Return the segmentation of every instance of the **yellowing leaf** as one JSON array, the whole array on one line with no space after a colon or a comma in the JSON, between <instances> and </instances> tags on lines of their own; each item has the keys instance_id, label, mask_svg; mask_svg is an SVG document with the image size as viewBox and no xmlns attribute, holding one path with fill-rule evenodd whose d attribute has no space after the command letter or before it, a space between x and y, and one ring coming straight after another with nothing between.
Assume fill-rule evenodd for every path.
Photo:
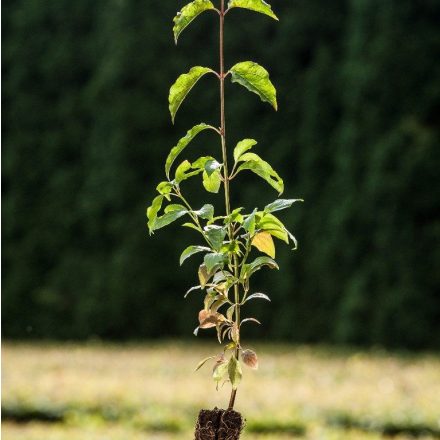
<instances>
[{"instance_id":1,"label":"yellowing leaf","mask_svg":"<svg viewBox=\"0 0 440 440\"><path fill-rule=\"evenodd\" d=\"M222 353L214 357L216 358L216 362L213 367L213 373L217 367L222 364L227 363L225 359L224 353Z\"/></svg>"},{"instance_id":2,"label":"yellowing leaf","mask_svg":"<svg viewBox=\"0 0 440 440\"><path fill-rule=\"evenodd\" d=\"M240 362L236 359L234 355L232 355L228 364L228 373L230 381L231 381L232 387L235 391L237 389L242 377L242 372Z\"/></svg>"},{"instance_id":3,"label":"yellowing leaf","mask_svg":"<svg viewBox=\"0 0 440 440\"><path fill-rule=\"evenodd\" d=\"M232 327L231 328L231 337L232 341L238 344L240 336L239 329L236 323L233 323Z\"/></svg>"},{"instance_id":4,"label":"yellowing leaf","mask_svg":"<svg viewBox=\"0 0 440 440\"><path fill-rule=\"evenodd\" d=\"M252 241L252 245L256 247L257 249L266 254L272 258L275 258L275 247L271 234L267 232L263 231L256 234Z\"/></svg>"},{"instance_id":5,"label":"yellowing leaf","mask_svg":"<svg viewBox=\"0 0 440 440\"><path fill-rule=\"evenodd\" d=\"M213 274L208 271L205 265L206 264L201 264L198 271L198 275L201 287L204 288L212 276Z\"/></svg>"},{"instance_id":6,"label":"yellowing leaf","mask_svg":"<svg viewBox=\"0 0 440 440\"><path fill-rule=\"evenodd\" d=\"M219 360L218 360L215 365L213 371L213 378L217 383L224 379L228 373L228 369L229 363L224 360L224 358Z\"/></svg>"}]
</instances>

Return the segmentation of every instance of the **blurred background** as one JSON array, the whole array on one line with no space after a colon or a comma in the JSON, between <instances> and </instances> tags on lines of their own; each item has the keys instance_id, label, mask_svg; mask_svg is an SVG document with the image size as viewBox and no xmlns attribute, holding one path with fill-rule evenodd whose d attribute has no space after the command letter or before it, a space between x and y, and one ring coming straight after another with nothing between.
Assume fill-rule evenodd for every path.
<instances>
[{"instance_id":1,"label":"blurred background","mask_svg":"<svg viewBox=\"0 0 440 440\"><path fill-rule=\"evenodd\" d=\"M173 370L182 358L191 364L215 342L192 346L157 341L147 349L141 341L172 339L191 340L201 299L196 294L183 301L183 293L196 282L197 258L178 268L179 252L198 237L175 224L149 238L144 214L164 176L163 165L168 152L192 125L202 122L218 124L218 87L215 77L202 79L182 107L173 126L168 113L167 91L178 75L194 65L217 66L217 19L205 12L185 31L175 49L172 36L172 18L186 2L174 0L75 0L7 0L2 3L3 146L2 159L2 333L9 342L4 347L4 378L3 415L17 421L33 412L63 414L96 414L83 408L107 408L108 402L122 402L119 388L104 398L110 379L85 396L63 400L66 380L75 392L90 378L87 364L115 374L110 360L121 350L128 350L126 367L144 355L154 376L172 352L173 361L162 380L165 387L179 380ZM440 349L440 181L440 2L436 0L271 0L280 23L258 14L236 10L226 16L226 66L252 59L267 68L278 91L278 114L236 84L226 84L226 105L229 149L242 138L257 138L259 155L271 162L285 180L285 197L306 199L280 216L299 241L299 251L278 248L281 271L256 274L254 287L272 297L271 307L255 302L248 311L263 322L262 328L248 329L247 336L272 353L267 389L261 403L276 389L286 390L308 379L290 369L287 383L269 380L281 366L275 360L285 352L294 365L299 358L306 372L317 363L316 378L329 374L327 383L315 382L317 402L323 387L328 386L330 409L338 400L348 405L359 397L357 377L381 385L373 389L358 426L370 426L371 408L386 389L393 395L386 418L376 431L384 432L386 423L420 425L423 435L440 435L440 402L434 399L433 379L440 383L438 357L413 351ZM249 210L272 201L277 195L258 179L251 176L234 180L232 202ZM360 359L372 367L352 378L351 394L343 393L331 401L351 359ZM203 134L191 145L190 159L203 152L219 156L217 137ZM221 209L223 196L202 194L199 182L184 187L196 207L209 201ZM26 432L10 424L8 438L65 438L60 434ZM400 388L383 376L389 361L402 375ZM146 371L120 369L122 376L133 373L133 392ZM206 404L206 395L192 404L181 417L193 420L197 404ZM247 410L257 418L270 407L256 404ZM314 438L349 438L349 434L316 434ZM128 438L110 431L98 438ZM297 395L295 414L306 405ZM415 408L412 392L420 394L421 403ZM422 374L431 379L426 387L418 380ZM405 354L383 351L378 348L406 350ZM257 373L248 386L258 389ZM41 341L77 341L57 345ZM315 402L305 417L314 417ZM277 349L264 343L278 340ZM37 392L35 373L41 374ZM146 400L151 391L144 383Z\"/></svg>"},{"instance_id":2,"label":"blurred background","mask_svg":"<svg viewBox=\"0 0 440 440\"><path fill-rule=\"evenodd\" d=\"M192 300L184 302L181 295L195 282L196 261L178 268L179 252L196 237L176 226L148 237L144 212L164 176L163 165L169 150L190 127L202 121L218 123L218 92L215 78L202 79L182 108L172 127L167 106L168 89L177 76L194 65L217 66L217 22L211 13L202 14L185 32L178 47L174 48L170 21L184 1L14 1L3 3L3 335L12 338L84 339L92 336L115 339L189 335L196 322ZM300 241L299 252L280 249L281 272L262 274L256 284L273 298L272 306L259 309L266 337L293 341L374 344L412 348L440 347L440 217L438 168L440 163L440 3L436 0L273 1L273 8L281 18L279 24L261 15L238 10L228 15L226 34L226 65L251 58L268 68L279 93L278 114L236 85L228 83L226 100L229 146L246 136L258 139L260 155L272 162L286 181L285 197L306 199L282 217ZM254 208L277 198L258 178L234 181L233 204ZM191 151L218 152L217 138L203 135ZM222 203L221 194L210 199Z\"/></svg>"}]
</instances>

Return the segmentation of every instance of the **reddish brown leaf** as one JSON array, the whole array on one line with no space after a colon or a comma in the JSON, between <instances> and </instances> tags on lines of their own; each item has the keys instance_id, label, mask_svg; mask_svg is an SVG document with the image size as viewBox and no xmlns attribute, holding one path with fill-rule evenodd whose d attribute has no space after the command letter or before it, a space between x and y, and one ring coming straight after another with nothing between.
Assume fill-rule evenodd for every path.
<instances>
[{"instance_id":1,"label":"reddish brown leaf","mask_svg":"<svg viewBox=\"0 0 440 440\"><path fill-rule=\"evenodd\" d=\"M225 318L221 313L208 311L203 309L199 312L199 316L198 317L200 325L199 326L200 328L205 329L215 327L218 323L222 322L226 319Z\"/></svg>"},{"instance_id":2,"label":"reddish brown leaf","mask_svg":"<svg viewBox=\"0 0 440 440\"><path fill-rule=\"evenodd\" d=\"M247 350L243 350L241 354L244 364L255 370L258 369L258 359L256 354L253 350L245 349Z\"/></svg>"}]
</instances>

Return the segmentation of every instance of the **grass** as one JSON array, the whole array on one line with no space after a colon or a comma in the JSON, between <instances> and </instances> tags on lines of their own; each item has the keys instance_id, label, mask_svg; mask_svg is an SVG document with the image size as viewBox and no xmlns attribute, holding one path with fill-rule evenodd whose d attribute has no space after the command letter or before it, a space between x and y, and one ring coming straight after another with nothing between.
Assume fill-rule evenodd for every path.
<instances>
[{"instance_id":1,"label":"grass","mask_svg":"<svg viewBox=\"0 0 440 440\"><path fill-rule=\"evenodd\" d=\"M226 406L229 395L228 384L217 392L210 376L209 366L194 374L194 368L200 359L216 352L215 344L186 345L172 342L140 345L64 345L40 344L36 345L7 343L3 345L2 436L3 440L51 440L96 439L121 440L154 439L163 440L192 439L192 430L198 409ZM440 439L440 358L432 354L413 356L381 352L343 351L323 348L257 345L253 347L259 352L260 368L257 372L247 369L237 397L237 408L248 420L243 440L258 439L274 440L291 438L321 440L372 440L391 436L395 439Z\"/></svg>"}]
</instances>

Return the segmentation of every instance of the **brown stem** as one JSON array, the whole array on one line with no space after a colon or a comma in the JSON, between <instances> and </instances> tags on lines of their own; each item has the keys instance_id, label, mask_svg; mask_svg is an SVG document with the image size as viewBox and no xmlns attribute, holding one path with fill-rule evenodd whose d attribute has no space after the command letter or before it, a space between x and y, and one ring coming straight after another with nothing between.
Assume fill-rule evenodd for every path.
<instances>
[{"instance_id":1,"label":"brown stem","mask_svg":"<svg viewBox=\"0 0 440 440\"><path fill-rule=\"evenodd\" d=\"M235 402L236 395L237 391L235 388L235 390L233 389L231 393L230 399L229 401L228 410L232 410L234 406Z\"/></svg>"}]
</instances>

